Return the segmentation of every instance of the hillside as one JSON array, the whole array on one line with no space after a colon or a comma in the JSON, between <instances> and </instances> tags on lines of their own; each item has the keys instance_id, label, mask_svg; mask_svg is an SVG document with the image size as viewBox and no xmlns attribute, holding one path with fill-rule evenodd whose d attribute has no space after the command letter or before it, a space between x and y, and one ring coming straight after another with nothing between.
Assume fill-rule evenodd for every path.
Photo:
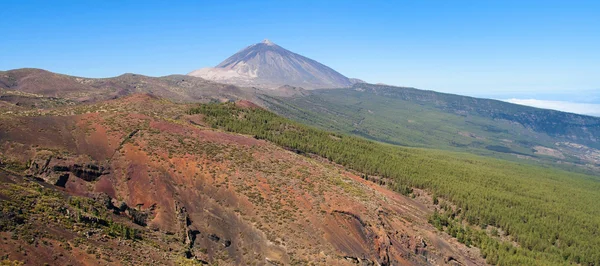
<instances>
[{"instance_id":1,"label":"hillside","mask_svg":"<svg viewBox=\"0 0 600 266\"><path fill-rule=\"evenodd\" d=\"M55 108L0 112L0 167L0 192L2 215L1 233L4 237L0 245L4 259L32 264L90 265L109 264L150 264L287 265L327 264L342 265L368 264L393 265L453 264L484 265L477 249L457 242L448 235L436 233L434 227L427 222L434 208L425 192L413 199L361 178L360 174L315 156L304 156L268 141L212 129L210 116L190 112L197 105L177 104L151 95L137 94L113 100ZM251 103L242 101L235 105L243 110L263 110Z\"/></svg>"},{"instance_id":2,"label":"hillside","mask_svg":"<svg viewBox=\"0 0 600 266\"><path fill-rule=\"evenodd\" d=\"M35 264L52 260L59 264L204 264L234 265L245 264L304 265L308 264L455 265L557 265L568 264L597 265L600 261L598 192L599 177L558 170L582 166L597 174L596 118L509 104L504 102L380 85L356 84L351 89L309 90L285 85L274 91L225 85L187 76L148 77L130 74L108 79L77 78L33 69L2 72L0 95L0 196L2 200L1 247L5 259ZM265 107L291 118L323 128L318 130L273 114ZM522 162L525 157L535 164L523 164L473 155L479 154Z\"/></svg>"},{"instance_id":3,"label":"hillside","mask_svg":"<svg viewBox=\"0 0 600 266\"><path fill-rule=\"evenodd\" d=\"M534 162L559 163L566 167L570 165L579 165L595 171L600 165L600 143L597 138L600 134L600 118L522 106L499 101L426 91L409 88L367 84L356 84L350 89L311 91L310 95L281 98L264 97L269 107L284 116L329 130L348 133L384 142L405 146L427 147L458 151L467 151L472 153L515 160L529 159Z\"/></svg>"},{"instance_id":4,"label":"hillside","mask_svg":"<svg viewBox=\"0 0 600 266\"><path fill-rule=\"evenodd\" d=\"M135 74L125 74L110 78L89 78L77 77L59 74L39 69L17 69L6 71L0 71L0 101L31 107L43 108L66 104L87 103L117 98L137 93L148 93L180 102L203 102L245 99L258 101L255 96L259 89L239 87L212 82L196 77L181 75L173 75L162 77L151 77Z\"/></svg>"},{"instance_id":5,"label":"hillside","mask_svg":"<svg viewBox=\"0 0 600 266\"><path fill-rule=\"evenodd\" d=\"M309 90L286 85L273 89L248 88L216 83L195 77L176 75L161 77L150 77L134 74L124 74L118 77L98 79L68 76L37 69L19 69L0 72L0 106L6 110L18 111L33 108L51 108L97 102L138 93L147 93L179 102L225 102L245 99L275 111L282 115L304 123L339 132L349 133L375 140L403 146L425 147L466 152L517 161L525 159L532 163L546 165L558 165L562 168L580 171L600 172L600 145L597 137L600 133L600 118L522 106L499 101L426 91L416 89L359 83L348 89Z\"/></svg>"},{"instance_id":6,"label":"hillside","mask_svg":"<svg viewBox=\"0 0 600 266\"><path fill-rule=\"evenodd\" d=\"M211 104L192 109L188 114L202 114L210 125L230 131L253 135L257 139L265 139L301 154L315 154L351 169L361 172L364 179L384 184L398 192L411 197L418 197L424 189L434 194L430 199L437 208L428 221L439 230L444 231L456 238L459 242L479 247L487 263L502 265L556 265L571 264L596 265L600 263L600 241L598 237L600 225L600 209L596 203L600 198L600 181L598 177L571 173L552 168L543 168L465 154L422 149L406 148L378 143L359 138L319 130L293 122L261 109L242 109L230 104Z\"/></svg>"},{"instance_id":7,"label":"hillside","mask_svg":"<svg viewBox=\"0 0 600 266\"><path fill-rule=\"evenodd\" d=\"M213 68L203 68L191 72L187 75L199 77L213 81L241 86L252 86L264 88L276 88L286 85L308 89L350 87L354 82L334 70L314 60L292 52L268 40L249 46L228 58Z\"/></svg>"}]
</instances>

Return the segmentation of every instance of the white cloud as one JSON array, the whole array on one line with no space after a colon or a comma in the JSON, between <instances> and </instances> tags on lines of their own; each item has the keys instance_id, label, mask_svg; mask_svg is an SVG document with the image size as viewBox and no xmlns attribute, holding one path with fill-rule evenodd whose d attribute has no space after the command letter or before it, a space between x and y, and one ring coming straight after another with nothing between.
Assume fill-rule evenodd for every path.
<instances>
[{"instance_id":1,"label":"white cloud","mask_svg":"<svg viewBox=\"0 0 600 266\"><path fill-rule=\"evenodd\" d=\"M511 98L503 101L518 104L547 109L551 109L556 110L574 113L581 114L600 116L600 104L578 103L575 102L561 101L539 100L535 99L519 99Z\"/></svg>"}]
</instances>

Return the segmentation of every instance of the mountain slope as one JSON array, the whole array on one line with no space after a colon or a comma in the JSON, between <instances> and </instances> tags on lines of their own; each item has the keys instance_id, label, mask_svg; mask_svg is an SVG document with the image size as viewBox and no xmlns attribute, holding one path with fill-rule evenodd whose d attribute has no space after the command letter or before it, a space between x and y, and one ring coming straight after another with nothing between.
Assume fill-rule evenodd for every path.
<instances>
[{"instance_id":1,"label":"mountain slope","mask_svg":"<svg viewBox=\"0 0 600 266\"><path fill-rule=\"evenodd\" d=\"M600 198L598 191L600 184L598 177L565 172L551 167L538 167L459 153L444 152L437 150L406 148L378 143L342 134L336 134L305 126L280 117L261 109L241 109L229 104L211 104L192 109L189 113L202 114L211 126L254 136L258 139L265 139L301 154L316 154L351 169L362 172L364 179L386 185L403 194L418 198L423 189L434 194L430 201L440 206L428 221L438 229L447 232L460 242L481 248L481 253L488 263L502 265L562 265L571 263L593 265L600 263L600 240L597 236L600 223L600 208L595 204Z\"/></svg>"},{"instance_id":2,"label":"mountain slope","mask_svg":"<svg viewBox=\"0 0 600 266\"><path fill-rule=\"evenodd\" d=\"M400 195L361 178L356 174L317 157L307 157L282 148L270 142L243 135L228 133L213 128L203 115L185 113L198 105L176 104L153 96L138 94L108 101L43 110L6 113L0 112L0 167L10 170L8 178L0 170L0 202L4 219L0 220L1 250L9 259L33 264L62 256L73 265L120 264L178 265L182 262L208 263L222 265L305 265L309 264L350 265L357 263L388 265L451 264L456 261L471 265L484 265L476 249L453 241L448 235L436 234L426 220L433 211L428 204ZM248 110L260 108L248 102L237 102L236 107ZM43 229L44 219L55 229ZM26 209L21 214L15 206ZM120 225L112 225L110 221L118 221Z\"/></svg>"},{"instance_id":3,"label":"mountain slope","mask_svg":"<svg viewBox=\"0 0 600 266\"><path fill-rule=\"evenodd\" d=\"M333 265L373 264L388 265L481 265L487 263L505 265L561 265L567 263L600 264L599 219L599 183L596 177L458 153L393 146L311 128L280 117L247 101L222 104L177 104L149 95L134 95L108 101L47 109L0 112L0 166L13 175L6 178L0 170L0 202L5 223L0 223L0 235L6 236L1 246L8 259L34 263L27 253L43 254L47 258L74 250L69 264L104 264L107 258L125 264L171 264L208 262L223 265L258 264L306 265L311 263ZM46 219L55 230L39 230ZM31 180L52 191L28 185ZM64 196L54 195L56 190L65 192ZM32 206L19 212L17 206Z\"/></svg>"},{"instance_id":4,"label":"mountain slope","mask_svg":"<svg viewBox=\"0 0 600 266\"><path fill-rule=\"evenodd\" d=\"M249 46L228 58L213 68L204 68L190 72L188 75L200 77L218 82L232 84L242 86L254 86L259 87L274 88L287 85L308 89L325 88L335 88L350 87L354 82L332 69L318 62L287 50L267 40L250 46Z\"/></svg>"},{"instance_id":5,"label":"mountain slope","mask_svg":"<svg viewBox=\"0 0 600 266\"><path fill-rule=\"evenodd\" d=\"M350 133L372 139L399 145L437 148L464 151L480 154L517 160L527 158L538 161L585 165L597 169L600 164L600 118L529 107L493 100L475 98L407 88L367 84L356 84L350 89L312 91L310 95L284 98L265 98L269 107L281 114L299 121L331 130Z\"/></svg>"}]
</instances>

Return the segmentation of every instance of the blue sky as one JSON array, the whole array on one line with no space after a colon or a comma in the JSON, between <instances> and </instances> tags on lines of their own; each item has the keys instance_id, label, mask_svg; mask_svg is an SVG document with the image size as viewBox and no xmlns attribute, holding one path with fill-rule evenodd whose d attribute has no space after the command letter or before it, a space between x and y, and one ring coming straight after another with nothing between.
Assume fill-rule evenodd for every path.
<instances>
[{"instance_id":1,"label":"blue sky","mask_svg":"<svg viewBox=\"0 0 600 266\"><path fill-rule=\"evenodd\" d=\"M213 66L246 46L268 38L283 47L321 62L350 77L360 78L373 83L382 83L485 97L512 98L524 93L534 95L567 95L596 94L600 88L600 1L296 1L176 1L84 1L22 1L4 0L0 9L0 70L28 67L42 68L55 72L88 77L107 77L129 72L155 76L177 73L184 74L201 67Z\"/></svg>"}]
</instances>

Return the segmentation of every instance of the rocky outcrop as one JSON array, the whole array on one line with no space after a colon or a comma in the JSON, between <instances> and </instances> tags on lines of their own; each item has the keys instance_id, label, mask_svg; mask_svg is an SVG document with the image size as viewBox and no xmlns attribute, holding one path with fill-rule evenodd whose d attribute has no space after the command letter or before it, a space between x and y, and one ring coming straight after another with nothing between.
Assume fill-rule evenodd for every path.
<instances>
[{"instance_id":1,"label":"rocky outcrop","mask_svg":"<svg viewBox=\"0 0 600 266\"><path fill-rule=\"evenodd\" d=\"M190 227L191 223L189 216L185 207L180 202L176 201L175 204L176 215L176 219L178 224L178 234L184 247L183 256L189 259L195 257L194 255L193 248L197 235L200 234L200 231L191 229Z\"/></svg>"},{"instance_id":2,"label":"rocky outcrop","mask_svg":"<svg viewBox=\"0 0 600 266\"><path fill-rule=\"evenodd\" d=\"M335 210L331 212L334 215L339 215L345 219L349 219L350 221L354 221L354 227L357 233L360 237L362 244L370 249L368 253L362 254L348 254L343 257L348 261L354 262L359 265L391 265L389 253L389 247L392 245L384 229L383 231L380 224L372 224L366 221L359 215L352 212L339 210Z\"/></svg>"},{"instance_id":3,"label":"rocky outcrop","mask_svg":"<svg viewBox=\"0 0 600 266\"><path fill-rule=\"evenodd\" d=\"M72 173L77 177L89 182L91 181L95 181L101 176L107 173L106 169L104 167L94 163L87 163L83 165L77 164L70 165L66 168L63 166L58 166Z\"/></svg>"},{"instance_id":4,"label":"rocky outcrop","mask_svg":"<svg viewBox=\"0 0 600 266\"><path fill-rule=\"evenodd\" d=\"M151 210L146 210L144 211L133 208L127 208L126 211L127 213L131 218L133 222L141 226L146 226L147 224L147 220L151 213Z\"/></svg>"},{"instance_id":5,"label":"rocky outcrop","mask_svg":"<svg viewBox=\"0 0 600 266\"><path fill-rule=\"evenodd\" d=\"M44 151L38 153L36 157L31 162L27 174L34 177L42 179L48 183L55 185L64 187L71 176L72 175L88 182L96 181L103 175L108 174L108 168L99 163L92 161L88 161L84 158L59 156L54 155L50 152Z\"/></svg>"},{"instance_id":6,"label":"rocky outcrop","mask_svg":"<svg viewBox=\"0 0 600 266\"><path fill-rule=\"evenodd\" d=\"M191 220L190 220L186 209L184 205L183 207L178 201L175 202L176 218L179 227L179 231L178 234L183 244L187 244L191 247L193 244L193 240L189 231L192 231L188 228L191 224Z\"/></svg>"}]
</instances>

